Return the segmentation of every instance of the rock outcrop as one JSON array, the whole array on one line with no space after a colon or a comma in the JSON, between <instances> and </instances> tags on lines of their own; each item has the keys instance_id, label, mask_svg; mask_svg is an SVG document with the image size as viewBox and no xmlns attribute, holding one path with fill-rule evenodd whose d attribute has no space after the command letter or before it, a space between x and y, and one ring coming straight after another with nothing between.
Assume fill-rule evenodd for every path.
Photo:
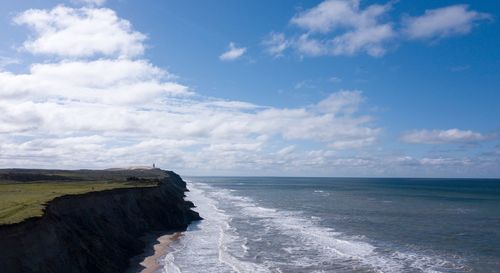
<instances>
[{"instance_id":1,"label":"rock outcrop","mask_svg":"<svg viewBox=\"0 0 500 273\"><path fill-rule=\"evenodd\" d=\"M117 189L56 198L48 204L42 217L29 219L17 224L0 226L0 273L30 272L45 273L123 273L129 266L129 259L143 252L146 244L139 238L154 231L185 230L190 222L201 219L197 213L191 210L193 203L184 200L184 193L187 189L184 181L175 173L167 171L167 177L161 180L158 187Z\"/></svg>"}]
</instances>

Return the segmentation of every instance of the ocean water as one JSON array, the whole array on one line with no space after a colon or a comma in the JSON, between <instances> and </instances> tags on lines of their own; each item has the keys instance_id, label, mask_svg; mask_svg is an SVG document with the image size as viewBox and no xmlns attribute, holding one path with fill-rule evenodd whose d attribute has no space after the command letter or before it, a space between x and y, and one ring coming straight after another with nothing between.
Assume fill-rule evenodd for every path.
<instances>
[{"instance_id":1,"label":"ocean water","mask_svg":"<svg viewBox=\"0 0 500 273\"><path fill-rule=\"evenodd\" d=\"M458 179L381 179L347 178L193 177L187 179L189 191L187 198L195 203L196 209L205 220L193 224L171 246L171 250L163 260L163 272L170 272L364 272L476 272L481 273L500 272L500 180Z\"/></svg>"}]
</instances>

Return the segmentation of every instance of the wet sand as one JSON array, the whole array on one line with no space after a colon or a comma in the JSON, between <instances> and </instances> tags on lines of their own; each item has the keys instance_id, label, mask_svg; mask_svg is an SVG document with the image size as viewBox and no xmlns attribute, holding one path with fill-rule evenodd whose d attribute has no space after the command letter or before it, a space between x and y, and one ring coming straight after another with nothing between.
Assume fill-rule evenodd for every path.
<instances>
[{"instance_id":1,"label":"wet sand","mask_svg":"<svg viewBox=\"0 0 500 273\"><path fill-rule=\"evenodd\" d=\"M160 272L159 270L163 267L159 263L159 259L163 258L167 254L169 250L169 245L183 235L181 232L175 232L175 233L164 235L158 238L156 243L153 247L153 251L154 251L153 255L145 257L143 261L139 264L145 268L137 273L151 273Z\"/></svg>"}]
</instances>

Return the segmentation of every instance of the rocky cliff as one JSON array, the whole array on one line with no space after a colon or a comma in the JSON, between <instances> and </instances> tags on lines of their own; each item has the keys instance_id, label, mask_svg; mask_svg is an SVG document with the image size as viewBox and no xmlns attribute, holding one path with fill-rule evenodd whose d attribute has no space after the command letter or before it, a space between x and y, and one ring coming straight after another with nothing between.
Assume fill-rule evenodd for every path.
<instances>
[{"instance_id":1,"label":"rocky cliff","mask_svg":"<svg viewBox=\"0 0 500 273\"><path fill-rule=\"evenodd\" d=\"M129 266L130 258L143 252L145 243L139 238L153 231L184 230L191 221L200 219L199 215L191 210L193 203L184 200L186 185L178 175L172 172L167 172L167 177L163 179L157 187L117 189L56 198L48 204L42 217L29 219L17 224L0 226L0 273L28 272L49 273L77 273L82 272L101 273L124 272Z\"/></svg>"}]
</instances>

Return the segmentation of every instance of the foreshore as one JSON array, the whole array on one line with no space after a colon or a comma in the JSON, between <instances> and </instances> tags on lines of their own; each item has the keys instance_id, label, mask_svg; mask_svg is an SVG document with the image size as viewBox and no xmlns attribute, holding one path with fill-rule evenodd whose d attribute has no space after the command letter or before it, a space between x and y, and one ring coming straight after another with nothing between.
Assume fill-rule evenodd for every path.
<instances>
[{"instance_id":1,"label":"foreshore","mask_svg":"<svg viewBox=\"0 0 500 273\"><path fill-rule=\"evenodd\" d=\"M175 232L173 233L164 235L156 239L156 243L153 247L153 250L150 256L146 256L139 264L143 269L135 272L139 273L150 273L161 272L162 265L159 260L166 256L169 250L171 243L177 240L182 236L182 232Z\"/></svg>"}]
</instances>

